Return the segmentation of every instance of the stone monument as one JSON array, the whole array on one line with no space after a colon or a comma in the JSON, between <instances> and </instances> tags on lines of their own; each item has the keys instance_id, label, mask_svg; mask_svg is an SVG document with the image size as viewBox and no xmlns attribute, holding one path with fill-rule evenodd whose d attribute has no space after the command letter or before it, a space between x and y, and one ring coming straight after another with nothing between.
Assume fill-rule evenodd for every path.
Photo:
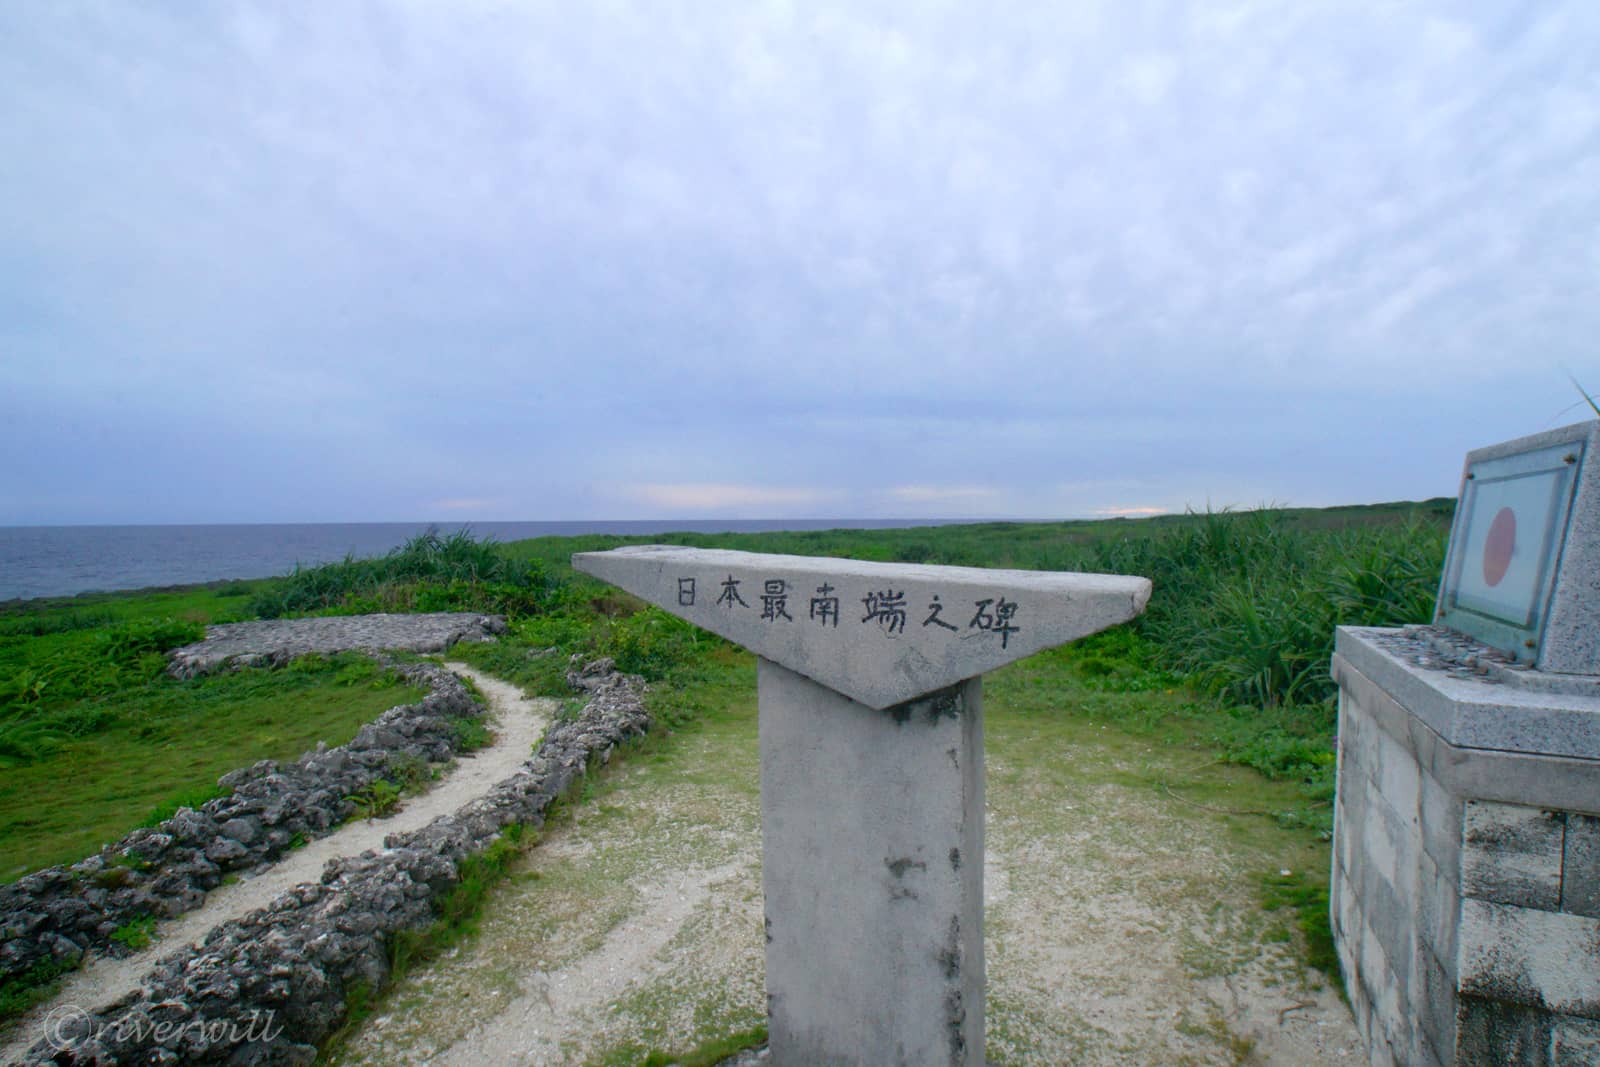
<instances>
[{"instance_id":1,"label":"stone monument","mask_svg":"<svg viewBox=\"0 0 1600 1067\"><path fill-rule=\"evenodd\" d=\"M1005 663L1131 619L1141 613L1152 588L1146 578L910 565L658 546L574 555L573 565L757 653L769 1038L774 1067L929 1065L979 1067L984 1062L983 865L984 783L980 675Z\"/></svg>"},{"instance_id":2,"label":"stone monument","mask_svg":"<svg viewBox=\"0 0 1600 1067\"><path fill-rule=\"evenodd\" d=\"M1338 777L1332 880L1332 920L1347 991L1373 1064L1460 1065L1538 1064L1559 1067L1600 1064L1600 420L1473 451L1468 454L1433 626L1338 629L1332 670L1340 688Z\"/></svg>"}]
</instances>

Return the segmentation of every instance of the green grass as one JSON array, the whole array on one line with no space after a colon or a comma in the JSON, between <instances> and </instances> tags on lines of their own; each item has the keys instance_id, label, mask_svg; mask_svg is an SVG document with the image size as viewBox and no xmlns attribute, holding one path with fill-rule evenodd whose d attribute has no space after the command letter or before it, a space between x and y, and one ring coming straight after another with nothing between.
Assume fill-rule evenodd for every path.
<instances>
[{"instance_id":1,"label":"green grass","mask_svg":"<svg viewBox=\"0 0 1600 1067\"><path fill-rule=\"evenodd\" d=\"M248 609L248 599L272 583L272 579L216 582L185 586L80 594L76 596L0 601L0 638L62 632L137 621L172 618L201 624L236 621L254 616Z\"/></svg>"},{"instance_id":2,"label":"green grass","mask_svg":"<svg viewBox=\"0 0 1600 1067\"><path fill-rule=\"evenodd\" d=\"M205 624L238 620L247 616L246 598L256 590L257 583L233 582L194 587L0 603L0 770L43 756L63 742L97 732L114 717L106 701L89 708L82 703L87 698L109 696L140 687L161 677L167 650L203 637Z\"/></svg>"},{"instance_id":3,"label":"green grass","mask_svg":"<svg viewBox=\"0 0 1600 1067\"><path fill-rule=\"evenodd\" d=\"M512 824L485 850L462 860L458 867L458 883L436 903L437 919L427 927L401 931L390 941L389 952L392 975L400 978L413 967L435 958L454 945L476 933L478 921L485 898L490 889L504 879L513 862L537 841L537 835L520 824Z\"/></svg>"},{"instance_id":4,"label":"green grass","mask_svg":"<svg viewBox=\"0 0 1600 1067\"><path fill-rule=\"evenodd\" d=\"M175 815L183 808L198 809L210 800L220 798L229 794L229 790L213 782L210 786L198 786L188 789L183 789L159 803L140 821L139 826L153 828Z\"/></svg>"},{"instance_id":5,"label":"green grass","mask_svg":"<svg viewBox=\"0 0 1600 1067\"><path fill-rule=\"evenodd\" d=\"M651 680L662 679L703 652L727 645L723 640L626 594L614 593L603 598L602 609L572 603L557 611L512 622L508 635L499 642L457 645L451 654L472 665L523 687L530 696L565 697L572 692L565 679L571 655L613 657L619 670L640 674Z\"/></svg>"},{"instance_id":6,"label":"green grass","mask_svg":"<svg viewBox=\"0 0 1600 1067\"><path fill-rule=\"evenodd\" d=\"M167 619L121 622L95 629L83 628L30 637L21 635L0 640L0 761L0 765L29 761L51 751L65 740L98 732L108 724L110 712L102 705L87 704L84 699L116 694L160 678L166 662L164 652L203 637L203 628L195 623Z\"/></svg>"},{"instance_id":7,"label":"green grass","mask_svg":"<svg viewBox=\"0 0 1600 1067\"><path fill-rule=\"evenodd\" d=\"M60 986L62 977L76 968L80 962L77 956L41 962L17 977L0 982L0 1033L4 1033L6 1024L52 996Z\"/></svg>"},{"instance_id":8,"label":"green grass","mask_svg":"<svg viewBox=\"0 0 1600 1067\"><path fill-rule=\"evenodd\" d=\"M1267 780L1295 784L1305 803L1280 814L1283 821L1326 831L1330 825L1335 775L1336 713L1331 701L1299 706L1252 707L1217 700L1190 688L1181 676L1153 665L1157 652L1133 627L1120 627L1029 658L1028 685L1041 688L1047 699L1056 691L1090 690L1075 697L1076 705L1091 708L1094 719L1135 737L1153 740L1165 746L1190 748L1211 753L1216 762L1251 768Z\"/></svg>"},{"instance_id":9,"label":"green grass","mask_svg":"<svg viewBox=\"0 0 1600 1067\"><path fill-rule=\"evenodd\" d=\"M62 703L60 715L100 724L90 733L61 740L46 754L0 773L0 879L9 881L37 868L76 861L156 816L208 797L219 776L260 759L294 760L323 740L332 745L348 741L360 726L391 706L420 699L423 691L400 683L364 655L337 656L298 670L251 669L180 682L159 675L122 691Z\"/></svg>"},{"instance_id":10,"label":"green grass","mask_svg":"<svg viewBox=\"0 0 1600 1067\"><path fill-rule=\"evenodd\" d=\"M1322 867L1312 871L1291 869L1287 872L1265 872L1261 877L1261 899L1264 910L1292 909L1297 926L1304 940L1307 963L1330 977L1342 988L1342 981L1337 950L1330 922L1330 894L1327 875Z\"/></svg>"},{"instance_id":11,"label":"green grass","mask_svg":"<svg viewBox=\"0 0 1600 1067\"><path fill-rule=\"evenodd\" d=\"M156 919L152 916L140 916L124 923L111 933L110 938L128 949L135 951L146 947L153 942Z\"/></svg>"},{"instance_id":12,"label":"green grass","mask_svg":"<svg viewBox=\"0 0 1600 1067\"><path fill-rule=\"evenodd\" d=\"M759 1046L767 1041L768 1031L766 1025L760 1025L734 1034L714 1038L682 1053L650 1051L639 1062L638 1067L714 1067L723 1060L739 1052Z\"/></svg>"}]
</instances>

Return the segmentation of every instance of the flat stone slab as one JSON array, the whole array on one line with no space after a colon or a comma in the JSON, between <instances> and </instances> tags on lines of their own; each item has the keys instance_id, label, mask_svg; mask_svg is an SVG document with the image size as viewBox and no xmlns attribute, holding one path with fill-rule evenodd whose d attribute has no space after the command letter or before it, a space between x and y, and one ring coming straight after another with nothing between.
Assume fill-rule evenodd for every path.
<instances>
[{"instance_id":1,"label":"flat stone slab","mask_svg":"<svg viewBox=\"0 0 1600 1067\"><path fill-rule=\"evenodd\" d=\"M1555 679L1535 671L1476 674L1453 669L1451 663L1437 659L1437 646L1418 641L1417 633L1427 628L1379 628L1341 626L1336 629L1336 654L1377 685L1444 740L1457 747L1536 755L1600 759L1600 677L1567 676L1557 688Z\"/></svg>"},{"instance_id":2,"label":"flat stone slab","mask_svg":"<svg viewBox=\"0 0 1600 1067\"><path fill-rule=\"evenodd\" d=\"M572 556L575 569L601 579L871 708L884 709L982 674L1038 651L1063 644L1138 616L1151 594L1151 582L1140 577L885 563L666 546L638 546Z\"/></svg>"},{"instance_id":3,"label":"flat stone slab","mask_svg":"<svg viewBox=\"0 0 1600 1067\"><path fill-rule=\"evenodd\" d=\"M309 653L331 654L346 651L402 650L422 653L443 651L458 641L485 641L506 630L502 616L466 613L378 614L218 624L208 627L206 640L176 649L171 654L168 672L182 678L216 670L236 661L278 661Z\"/></svg>"}]
</instances>

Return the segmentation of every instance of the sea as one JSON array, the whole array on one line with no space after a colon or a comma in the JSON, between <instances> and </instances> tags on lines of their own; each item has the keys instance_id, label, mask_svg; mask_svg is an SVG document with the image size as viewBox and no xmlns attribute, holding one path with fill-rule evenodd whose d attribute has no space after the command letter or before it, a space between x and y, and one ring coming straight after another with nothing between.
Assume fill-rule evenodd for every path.
<instances>
[{"instance_id":1,"label":"sea","mask_svg":"<svg viewBox=\"0 0 1600 1067\"><path fill-rule=\"evenodd\" d=\"M446 534L465 529L478 538L503 542L534 537L592 534L643 535L677 532L758 532L788 530L907 528L959 520L922 519L690 520L653 520L442 523L341 523L185 525L93 525L0 527L0 601L74 595L83 592L125 590L284 575L299 565L378 556L431 529Z\"/></svg>"}]
</instances>

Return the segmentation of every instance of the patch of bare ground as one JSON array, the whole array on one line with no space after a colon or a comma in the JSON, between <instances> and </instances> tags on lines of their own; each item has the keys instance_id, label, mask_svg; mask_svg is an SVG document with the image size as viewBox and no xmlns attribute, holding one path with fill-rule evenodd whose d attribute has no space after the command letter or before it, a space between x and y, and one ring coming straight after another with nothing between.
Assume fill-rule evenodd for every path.
<instances>
[{"instance_id":1,"label":"patch of bare ground","mask_svg":"<svg viewBox=\"0 0 1600 1067\"><path fill-rule=\"evenodd\" d=\"M1252 874L1274 862L1270 834L1255 846L1211 830L1191 810L1153 790L1104 782L1077 789L1052 788L1027 772L1009 775L991 759L991 786L986 874L987 1050L993 1064L1281 1064L1288 1067L1349 1063L1360 1047L1348 1010L1319 973L1304 968L1282 919L1260 911Z\"/></svg>"},{"instance_id":2,"label":"patch of bare ground","mask_svg":"<svg viewBox=\"0 0 1600 1067\"><path fill-rule=\"evenodd\" d=\"M1255 877L1306 852L1269 820L1224 820L1155 787L1184 773L1173 764L1195 759L1091 727L1043 745L1001 706L990 706L987 880L988 1059L996 1065L1121 1064L1266 1064L1305 1067L1352 1062L1359 1046L1348 1011L1320 975L1302 968L1287 917L1259 909ZM753 692L654 750L632 754L603 776L593 795L573 805L488 902L477 936L401 982L334 1056L336 1064L484 1065L637 1064L648 1050L682 1052L764 1020L756 722Z\"/></svg>"},{"instance_id":3,"label":"patch of bare ground","mask_svg":"<svg viewBox=\"0 0 1600 1067\"><path fill-rule=\"evenodd\" d=\"M720 782L677 780L670 766L642 760L612 773L602 796L570 809L487 904L477 937L402 982L332 1059L337 1064L503 1064L632 1063L651 1047L680 1048L695 1039L755 1025L765 1010L759 854L759 805L753 760L737 760ZM683 748L700 749L706 738L696 734ZM690 756L683 750L669 764Z\"/></svg>"}]
</instances>

